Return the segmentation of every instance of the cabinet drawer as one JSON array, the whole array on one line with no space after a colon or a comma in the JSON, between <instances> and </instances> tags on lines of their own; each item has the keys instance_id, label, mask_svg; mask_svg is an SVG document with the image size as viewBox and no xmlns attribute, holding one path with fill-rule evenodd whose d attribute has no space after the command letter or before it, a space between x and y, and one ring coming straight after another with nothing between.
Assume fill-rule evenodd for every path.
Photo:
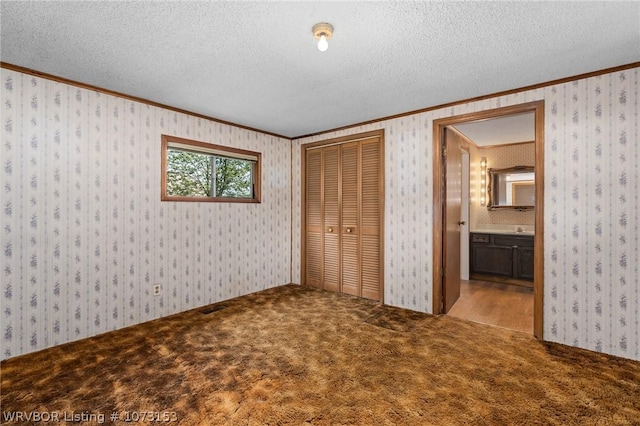
<instances>
[{"instance_id":1,"label":"cabinet drawer","mask_svg":"<svg viewBox=\"0 0 640 426\"><path fill-rule=\"evenodd\" d=\"M534 243L533 236L523 236L501 235L494 235L494 244L500 246L512 246L525 247L533 247Z\"/></svg>"},{"instance_id":2,"label":"cabinet drawer","mask_svg":"<svg viewBox=\"0 0 640 426\"><path fill-rule=\"evenodd\" d=\"M478 234L472 233L472 242L477 243L489 243L490 239L490 236L486 234Z\"/></svg>"}]
</instances>

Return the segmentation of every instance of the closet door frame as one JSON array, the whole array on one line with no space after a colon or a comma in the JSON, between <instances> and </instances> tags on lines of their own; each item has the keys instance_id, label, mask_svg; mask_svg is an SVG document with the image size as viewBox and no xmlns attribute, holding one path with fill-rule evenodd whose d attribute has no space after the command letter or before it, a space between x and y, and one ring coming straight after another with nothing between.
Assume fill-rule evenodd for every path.
<instances>
[{"instance_id":1,"label":"closet door frame","mask_svg":"<svg viewBox=\"0 0 640 426\"><path fill-rule=\"evenodd\" d=\"M384 303L384 201L385 197L384 161L384 129L355 134L301 145L301 272L300 281L302 285L307 285L306 280L307 273L306 268L307 255L306 252L307 246L306 235L307 231L306 220L306 166L307 150L311 148L318 148L333 145L339 145L352 142L374 138L378 138L380 146L379 183L380 204L379 235L380 258L379 272L380 276L379 291L380 298L379 303Z\"/></svg>"}]
</instances>

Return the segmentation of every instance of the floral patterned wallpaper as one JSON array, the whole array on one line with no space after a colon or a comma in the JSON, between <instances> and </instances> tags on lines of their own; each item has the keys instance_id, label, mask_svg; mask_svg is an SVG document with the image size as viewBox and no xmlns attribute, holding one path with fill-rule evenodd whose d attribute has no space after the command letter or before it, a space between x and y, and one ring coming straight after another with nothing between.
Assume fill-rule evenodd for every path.
<instances>
[{"instance_id":1,"label":"floral patterned wallpaper","mask_svg":"<svg viewBox=\"0 0 640 426\"><path fill-rule=\"evenodd\" d=\"M300 144L378 129L385 129L385 304L431 313L432 281L432 179L431 175L433 120L440 118L539 100L545 100L544 299L544 339L640 360L640 247L638 227L640 210L639 127L639 68L626 70L426 112L296 140L292 151L293 171L293 230L292 254L293 280L300 281L300 201Z\"/></svg>"},{"instance_id":2,"label":"floral patterned wallpaper","mask_svg":"<svg viewBox=\"0 0 640 426\"><path fill-rule=\"evenodd\" d=\"M290 219L291 209L290 140L283 139L16 72L2 69L2 139L1 156L2 278L0 299L2 306L2 359L14 356L290 282ZM262 204L160 202L160 159L161 133L262 152ZM161 295L153 296L153 284L161 284Z\"/></svg>"},{"instance_id":3,"label":"floral patterned wallpaper","mask_svg":"<svg viewBox=\"0 0 640 426\"><path fill-rule=\"evenodd\" d=\"M545 103L544 339L640 360L639 208L640 204L638 101L639 68L632 69L416 114L293 141L282 139L11 71L2 68L2 134L0 183L2 228L1 357L6 358L266 288L300 280L300 144L377 129L385 128L385 303L425 312L431 312L432 182L432 123L434 119L544 99ZM263 202L259 204L178 203L160 202L160 137L162 133L263 152ZM152 285L162 284L162 295L152 296Z\"/></svg>"}]
</instances>

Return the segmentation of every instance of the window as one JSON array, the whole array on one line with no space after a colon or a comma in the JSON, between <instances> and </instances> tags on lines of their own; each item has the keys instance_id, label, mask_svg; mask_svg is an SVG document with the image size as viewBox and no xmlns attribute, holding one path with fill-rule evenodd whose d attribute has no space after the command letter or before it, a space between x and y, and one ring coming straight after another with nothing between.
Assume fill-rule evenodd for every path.
<instances>
[{"instance_id":1,"label":"window","mask_svg":"<svg viewBox=\"0 0 640 426\"><path fill-rule=\"evenodd\" d=\"M170 136L162 135L162 161L161 200L166 201L194 201L239 202L255 203L260 202L260 167L261 153L200 142Z\"/></svg>"}]
</instances>

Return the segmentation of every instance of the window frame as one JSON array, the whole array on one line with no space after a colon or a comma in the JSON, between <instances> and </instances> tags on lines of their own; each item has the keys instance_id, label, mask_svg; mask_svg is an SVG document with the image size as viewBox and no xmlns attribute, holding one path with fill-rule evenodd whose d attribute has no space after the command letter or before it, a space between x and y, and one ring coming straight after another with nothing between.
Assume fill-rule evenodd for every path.
<instances>
[{"instance_id":1,"label":"window frame","mask_svg":"<svg viewBox=\"0 0 640 426\"><path fill-rule=\"evenodd\" d=\"M161 148L161 201L200 202L220 202L243 203L261 203L261 153L242 149L219 145L187 139L163 134L161 137L162 141ZM172 142L181 146L176 148L191 151L195 153L200 154L241 160L254 161L252 174L253 188L253 197L217 197L179 196L167 194L167 181L168 151L172 148Z\"/></svg>"}]
</instances>

